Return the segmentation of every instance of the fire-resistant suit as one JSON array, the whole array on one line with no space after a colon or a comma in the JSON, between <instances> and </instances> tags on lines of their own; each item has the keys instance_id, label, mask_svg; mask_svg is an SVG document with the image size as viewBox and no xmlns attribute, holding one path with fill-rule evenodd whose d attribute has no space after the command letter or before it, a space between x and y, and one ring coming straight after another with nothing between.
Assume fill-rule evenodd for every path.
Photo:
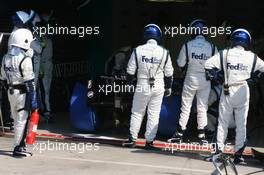
<instances>
[{"instance_id":1,"label":"fire-resistant suit","mask_svg":"<svg viewBox=\"0 0 264 175\"><path fill-rule=\"evenodd\" d=\"M229 87L229 96L222 92L220 99L218 126L217 137L217 143L220 150L224 150L224 144L227 136L228 128L229 121L235 116L236 131L235 152L236 152L243 148L245 144L246 138L246 129L247 119L249 107L249 96L250 98L249 88L247 82L253 72L258 71L264 72L264 62L253 53L250 51L246 51L243 47L238 45L230 49L226 49L222 51L223 68L225 72L226 78L226 83ZM206 61L205 65L205 69L209 70L215 68L222 70L220 55L219 53ZM254 67L254 59L256 60Z\"/></svg>"},{"instance_id":2,"label":"fire-resistant suit","mask_svg":"<svg viewBox=\"0 0 264 175\"><path fill-rule=\"evenodd\" d=\"M25 29L17 29L12 33L10 37L9 48L8 53L3 57L1 71L1 81L7 81L8 89L8 97L10 102L11 108L11 112L14 119L15 138L14 145L15 148L13 154L22 153L22 148L26 146L24 141L26 134L26 127L27 121L29 114L30 109L34 110L38 108L38 105L36 99L36 94L34 82L34 75L32 63L33 50L30 48L30 44L33 40L32 34L29 30Z\"/></svg>"},{"instance_id":3,"label":"fire-resistant suit","mask_svg":"<svg viewBox=\"0 0 264 175\"><path fill-rule=\"evenodd\" d=\"M185 130L189 119L191 109L195 95L196 95L197 99L197 114L198 130L203 130L207 124L207 118L208 98L210 93L211 87L210 81L206 81L205 74L204 65L205 61L217 52L217 48L212 44L206 40L204 36L198 35L192 40L183 45L180 51L177 61L178 66L181 67L188 66L183 88L182 97L181 112L180 117L179 124L182 130Z\"/></svg>"},{"instance_id":4,"label":"fire-resistant suit","mask_svg":"<svg viewBox=\"0 0 264 175\"><path fill-rule=\"evenodd\" d=\"M155 139L158 127L160 110L164 93L164 77L172 77L173 73L173 69L170 56L168 51L162 47L158 45L156 40L152 39L149 39L146 44L137 47L133 52L129 61L127 69L127 73L134 76L137 72L137 84L134 95L133 100L132 112L130 126L130 133L133 140L137 139L141 124L147 107L147 113L148 117L146 130L145 137L147 142L151 142ZM154 78L154 84L152 88L149 82L150 78Z\"/></svg>"}]
</instances>

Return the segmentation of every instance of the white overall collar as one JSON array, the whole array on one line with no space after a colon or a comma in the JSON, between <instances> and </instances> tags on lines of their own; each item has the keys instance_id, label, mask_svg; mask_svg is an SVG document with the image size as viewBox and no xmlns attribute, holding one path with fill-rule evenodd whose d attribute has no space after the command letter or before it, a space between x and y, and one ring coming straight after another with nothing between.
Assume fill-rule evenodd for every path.
<instances>
[{"instance_id":1,"label":"white overall collar","mask_svg":"<svg viewBox=\"0 0 264 175\"><path fill-rule=\"evenodd\" d=\"M157 45L158 44L156 40L152 39L149 39L147 42L147 44L152 44Z\"/></svg>"},{"instance_id":2,"label":"white overall collar","mask_svg":"<svg viewBox=\"0 0 264 175\"><path fill-rule=\"evenodd\" d=\"M244 50L245 50L245 48L239 45L238 45L234 47L235 49Z\"/></svg>"},{"instance_id":3,"label":"white overall collar","mask_svg":"<svg viewBox=\"0 0 264 175\"><path fill-rule=\"evenodd\" d=\"M196 39L205 40L205 37L202 35L198 35L194 38Z\"/></svg>"}]
</instances>

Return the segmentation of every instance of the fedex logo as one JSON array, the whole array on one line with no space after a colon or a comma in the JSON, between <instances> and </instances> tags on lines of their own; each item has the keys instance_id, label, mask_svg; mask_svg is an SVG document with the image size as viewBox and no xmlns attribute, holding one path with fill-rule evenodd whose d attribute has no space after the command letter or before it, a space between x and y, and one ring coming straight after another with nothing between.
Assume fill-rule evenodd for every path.
<instances>
[{"instance_id":1,"label":"fedex logo","mask_svg":"<svg viewBox=\"0 0 264 175\"><path fill-rule=\"evenodd\" d=\"M239 63L235 65L230 64L232 63L227 63L227 69L234 70L240 70L241 71L248 70L248 66L242 65L244 64Z\"/></svg>"},{"instance_id":2,"label":"fedex logo","mask_svg":"<svg viewBox=\"0 0 264 175\"><path fill-rule=\"evenodd\" d=\"M17 69L16 68L11 66L12 67L6 67L8 66L4 65L4 71L7 72L15 72Z\"/></svg>"},{"instance_id":3,"label":"fedex logo","mask_svg":"<svg viewBox=\"0 0 264 175\"><path fill-rule=\"evenodd\" d=\"M193 59L202 60L206 60L210 57L208 57L203 53L199 55L198 55L194 53L192 53L192 57Z\"/></svg>"},{"instance_id":4,"label":"fedex logo","mask_svg":"<svg viewBox=\"0 0 264 175\"><path fill-rule=\"evenodd\" d=\"M142 62L154 64L160 64L161 60L158 59L154 57L148 58L146 56L142 56Z\"/></svg>"}]
</instances>

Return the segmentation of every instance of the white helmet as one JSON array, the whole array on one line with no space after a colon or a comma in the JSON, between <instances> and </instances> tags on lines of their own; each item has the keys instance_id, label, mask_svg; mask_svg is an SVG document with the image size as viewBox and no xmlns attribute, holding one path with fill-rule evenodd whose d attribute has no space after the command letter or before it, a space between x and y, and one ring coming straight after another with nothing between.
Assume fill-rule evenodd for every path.
<instances>
[{"instance_id":1,"label":"white helmet","mask_svg":"<svg viewBox=\"0 0 264 175\"><path fill-rule=\"evenodd\" d=\"M11 33L9 40L9 46L14 46L27 50L31 48L31 44L34 39L33 40L33 36L30 30L22 28L20 29L18 29Z\"/></svg>"}]
</instances>

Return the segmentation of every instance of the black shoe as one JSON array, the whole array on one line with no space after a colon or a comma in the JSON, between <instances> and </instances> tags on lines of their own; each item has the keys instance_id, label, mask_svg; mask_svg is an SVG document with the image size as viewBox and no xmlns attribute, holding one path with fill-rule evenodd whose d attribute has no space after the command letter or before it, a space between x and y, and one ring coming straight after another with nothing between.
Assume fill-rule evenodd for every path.
<instances>
[{"instance_id":1,"label":"black shoe","mask_svg":"<svg viewBox=\"0 0 264 175\"><path fill-rule=\"evenodd\" d=\"M208 144L208 140L207 142L205 135L205 131L201 129L202 130L198 130L198 136L199 144L204 145L204 144Z\"/></svg>"},{"instance_id":2,"label":"black shoe","mask_svg":"<svg viewBox=\"0 0 264 175\"><path fill-rule=\"evenodd\" d=\"M244 159L242 155L237 155L235 154L233 163L237 165L237 164L241 164L242 165L246 164Z\"/></svg>"},{"instance_id":3,"label":"black shoe","mask_svg":"<svg viewBox=\"0 0 264 175\"><path fill-rule=\"evenodd\" d=\"M214 154L208 159L210 162L217 163L221 162L221 159L222 153L216 154L217 153Z\"/></svg>"},{"instance_id":4,"label":"black shoe","mask_svg":"<svg viewBox=\"0 0 264 175\"><path fill-rule=\"evenodd\" d=\"M33 155L32 153L26 151L25 147L17 146L14 148L13 155L13 157L29 157Z\"/></svg>"},{"instance_id":5,"label":"black shoe","mask_svg":"<svg viewBox=\"0 0 264 175\"><path fill-rule=\"evenodd\" d=\"M149 142L146 141L146 143L144 149L149 150L155 150L158 149L154 147L154 145L153 141Z\"/></svg>"},{"instance_id":6,"label":"black shoe","mask_svg":"<svg viewBox=\"0 0 264 175\"><path fill-rule=\"evenodd\" d=\"M128 140L122 143L122 145L123 147L134 148L136 147L136 140L131 138L128 139Z\"/></svg>"},{"instance_id":7,"label":"black shoe","mask_svg":"<svg viewBox=\"0 0 264 175\"><path fill-rule=\"evenodd\" d=\"M173 138L168 139L167 142L172 143L178 143L182 142L183 135L183 131L176 131L176 133L171 137Z\"/></svg>"}]
</instances>

